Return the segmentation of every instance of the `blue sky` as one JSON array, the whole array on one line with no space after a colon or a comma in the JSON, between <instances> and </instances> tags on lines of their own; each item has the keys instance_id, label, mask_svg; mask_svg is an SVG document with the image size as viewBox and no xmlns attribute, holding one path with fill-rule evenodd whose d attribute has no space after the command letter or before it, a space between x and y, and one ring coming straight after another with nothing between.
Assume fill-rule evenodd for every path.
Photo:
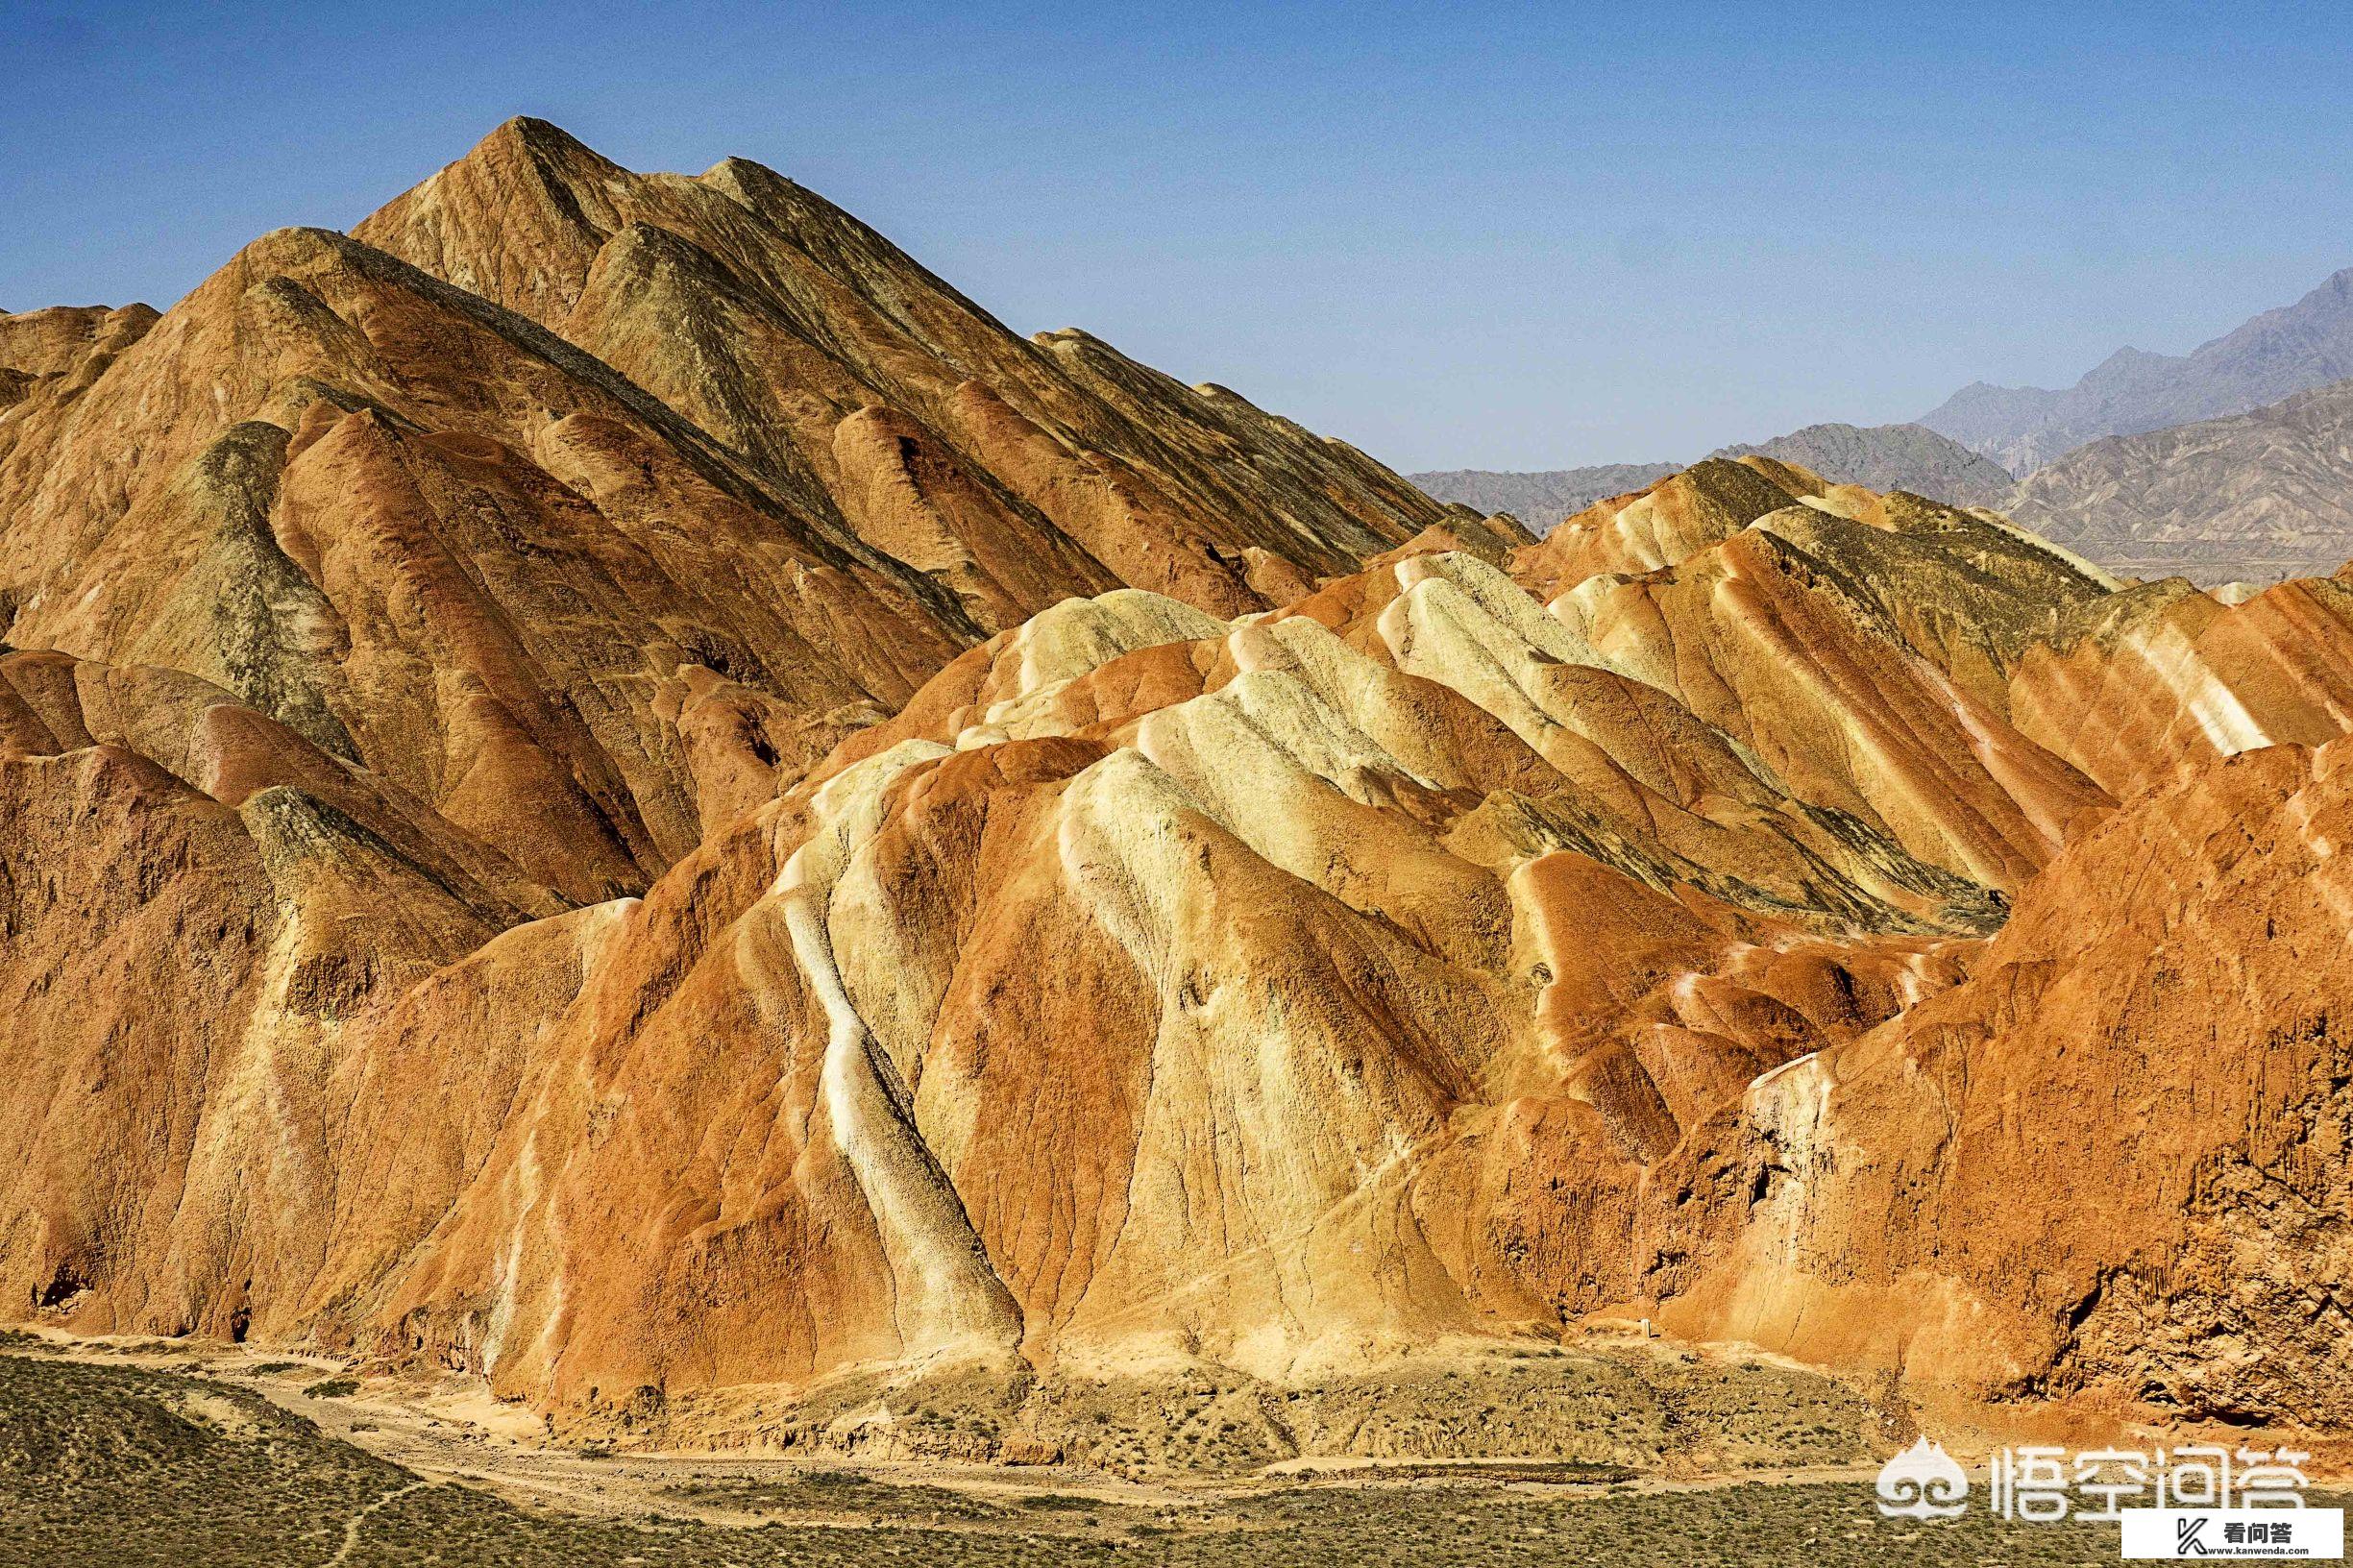
<instances>
[{"instance_id":1,"label":"blue sky","mask_svg":"<svg viewBox=\"0 0 2353 1568\"><path fill-rule=\"evenodd\" d=\"M625 165L699 170L731 153L776 166L870 221L1021 331L1078 324L1186 380L1215 380L1407 469L1682 458L1821 419L1910 419L1971 380L2064 385L2120 344L2178 353L2353 263L2353 34L2341 8L1121 6L565 6L75 7L0 0L0 306L175 299L255 234L290 222L346 227L518 111L549 117Z\"/></svg>"}]
</instances>

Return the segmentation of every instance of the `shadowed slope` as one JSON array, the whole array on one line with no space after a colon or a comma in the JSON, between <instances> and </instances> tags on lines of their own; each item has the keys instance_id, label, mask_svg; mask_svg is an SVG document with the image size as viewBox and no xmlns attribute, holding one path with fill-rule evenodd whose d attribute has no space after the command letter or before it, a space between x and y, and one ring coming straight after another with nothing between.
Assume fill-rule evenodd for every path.
<instances>
[{"instance_id":1,"label":"shadowed slope","mask_svg":"<svg viewBox=\"0 0 2353 1568\"><path fill-rule=\"evenodd\" d=\"M881 553L799 517L700 433L605 368L523 321L338 235L290 230L257 242L182 303L79 395L28 407L0 471L12 496L4 556L16 644L184 669L224 685L335 753L365 764L480 835L511 839L533 874L575 899L637 888L701 836L700 803L765 748L758 772L830 740L822 717L842 709L852 725L900 698L965 636L929 583ZM687 717L723 683L744 717L733 735Z\"/></svg>"}]
</instances>

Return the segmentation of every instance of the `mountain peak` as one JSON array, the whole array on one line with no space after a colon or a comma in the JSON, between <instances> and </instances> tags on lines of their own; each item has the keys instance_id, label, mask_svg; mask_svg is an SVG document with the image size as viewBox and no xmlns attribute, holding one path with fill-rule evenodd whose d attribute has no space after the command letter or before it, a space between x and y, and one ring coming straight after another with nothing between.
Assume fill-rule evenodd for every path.
<instances>
[{"instance_id":1,"label":"mountain peak","mask_svg":"<svg viewBox=\"0 0 2353 1568\"><path fill-rule=\"evenodd\" d=\"M502 121L478 142L467 158L513 150L561 161L577 161L616 170L620 168L569 132L546 119L519 114Z\"/></svg>"},{"instance_id":2,"label":"mountain peak","mask_svg":"<svg viewBox=\"0 0 2353 1568\"><path fill-rule=\"evenodd\" d=\"M779 190L800 191L803 187L772 168L750 159L731 155L719 160L697 177L699 182L719 188L748 195Z\"/></svg>"},{"instance_id":3,"label":"mountain peak","mask_svg":"<svg viewBox=\"0 0 2353 1568\"><path fill-rule=\"evenodd\" d=\"M535 190L559 200L576 199L571 193L630 177L629 172L551 121L528 116L513 116L495 127L461 157L415 188L423 191L462 178L490 183L516 196Z\"/></svg>"},{"instance_id":4,"label":"mountain peak","mask_svg":"<svg viewBox=\"0 0 2353 1568\"><path fill-rule=\"evenodd\" d=\"M633 177L549 121L520 115L497 126L463 156L353 227L353 236L546 325L555 326L576 301L597 251L622 221L611 192Z\"/></svg>"},{"instance_id":5,"label":"mountain peak","mask_svg":"<svg viewBox=\"0 0 2353 1568\"><path fill-rule=\"evenodd\" d=\"M2273 403L2353 375L2353 267L2339 270L2292 304L2264 311L2183 356L2120 348L2067 389L1970 386L1921 417L1921 423L2022 475L2104 436L2133 434L2226 416Z\"/></svg>"}]
</instances>

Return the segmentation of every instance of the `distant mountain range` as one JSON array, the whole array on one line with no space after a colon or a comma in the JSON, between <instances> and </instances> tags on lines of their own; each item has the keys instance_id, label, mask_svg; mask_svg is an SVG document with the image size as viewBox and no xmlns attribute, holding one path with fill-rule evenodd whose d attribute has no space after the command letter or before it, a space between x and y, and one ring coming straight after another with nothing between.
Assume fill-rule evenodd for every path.
<instances>
[{"instance_id":1,"label":"distant mountain range","mask_svg":"<svg viewBox=\"0 0 2353 1568\"><path fill-rule=\"evenodd\" d=\"M1758 454L1799 463L1837 482L1858 483L1879 491L1903 490L1961 506L1994 504L2008 495L2012 478L1996 464L1924 426L1907 424L1866 428L1829 423L1811 426L1759 444L1728 446L1707 455L1728 457ZM1539 534L1598 501L1641 488L1685 465L1672 463L1602 465L1573 469L1521 473L1471 470L1420 473L1407 477L1434 499L1467 504L1486 514L1507 510Z\"/></svg>"},{"instance_id":2,"label":"distant mountain range","mask_svg":"<svg viewBox=\"0 0 2353 1568\"><path fill-rule=\"evenodd\" d=\"M2023 479L2002 509L2037 531L2116 571L2150 578L2179 574L2204 583L2332 574L2353 554L2353 380L2348 379L2248 412L2090 443Z\"/></svg>"},{"instance_id":3,"label":"distant mountain range","mask_svg":"<svg viewBox=\"0 0 2353 1568\"><path fill-rule=\"evenodd\" d=\"M1728 446L1710 455L1728 457L1760 455L1795 462L1840 482L1859 484L1877 491L1906 491L1959 506L1998 505L2013 488L2013 476L1992 461L1921 424L1903 424L1863 428L1840 422L1813 425L1759 445Z\"/></svg>"},{"instance_id":4,"label":"distant mountain range","mask_svg":"<svg viewBox=\"0 0 2353 1568\"><path fill-rule=\"evenodd\" d=\"M2124 347L2066 390L1972 384L1922 417L1918 422L1994 460L2021 478L2103 436L2134 434L2244 412L2353 376L2353 267L2337 273L2294 304L2265 312L2185 355L2166 355Z\"/></svg>"},{"instance_id":5,"label":"distant mountain range","mask_svg":"<svg viewBox=\"0 0 2353 1568\"><path fill-rule=\"evenodd\" d=\"M1664 462L1609 464L1550 471L1517 472L1466 469L1410 474L1406 477L1425 493L1440 501L1465 504L1484 514L1509 512L1540 535L1566 517L1605 498L1640 489L1684 466Z\"/></svg>"},{"instance_id":6,"label":"distant mountain range","mask_svg":"<svg viewBox=\"0 0 2353 1568\"><path fill-rule=\"evenodd\" d=\"M2067 390L1972 384L1912 425L1815 425L1759 445L1723 447L1715 456L1758 453L1797 462L1831 479L2002 510L2116 571L2141 576L2185 576L2203 583L2333 572L2353 553L2353 268L2343 269L2293 304L2265 312L2183 356L2122 348ZM1523 474L1461 470L1408 476L1434 498L1514 514L1539 533L1597 500L1652 482L1675 465L1627 464Z\"/></svg>"}]
</instances>

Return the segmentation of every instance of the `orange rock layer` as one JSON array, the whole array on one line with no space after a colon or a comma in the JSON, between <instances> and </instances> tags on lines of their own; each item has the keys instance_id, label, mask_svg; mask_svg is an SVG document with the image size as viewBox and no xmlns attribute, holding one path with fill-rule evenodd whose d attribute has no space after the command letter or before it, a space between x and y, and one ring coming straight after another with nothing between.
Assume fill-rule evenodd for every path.
<instances>
[{"instance_id":1,"label":"orange rock layer","mask_svg":"<svg viewBox=\"0 0 2353 1568\"><path fill-rule=\"evenodd\" d=\"M1623 1311L1971 1399L2084 1396L2171 1416L2341 1426L2349 1070L2343 588L2308 580L2231 607L2178 583L2130 589L1994 516L1835 485L1768 458L1707 462L1528 542L1217 388L1184 388L1076 332L1020 340L848 216L769 171L731 160L698 178L629 175L547 126L518 121L355 230L266 235L170 311L49 311L0 320L0 1303L64 1327L296 1341L464 1369L569 1421L644 1400L757 1386L790 1397L850 1371L964 1364L1126 1373L1223 1365L1280 1382L1461 1335L1545 1334Z\"/></svg>"}]
</instances>

